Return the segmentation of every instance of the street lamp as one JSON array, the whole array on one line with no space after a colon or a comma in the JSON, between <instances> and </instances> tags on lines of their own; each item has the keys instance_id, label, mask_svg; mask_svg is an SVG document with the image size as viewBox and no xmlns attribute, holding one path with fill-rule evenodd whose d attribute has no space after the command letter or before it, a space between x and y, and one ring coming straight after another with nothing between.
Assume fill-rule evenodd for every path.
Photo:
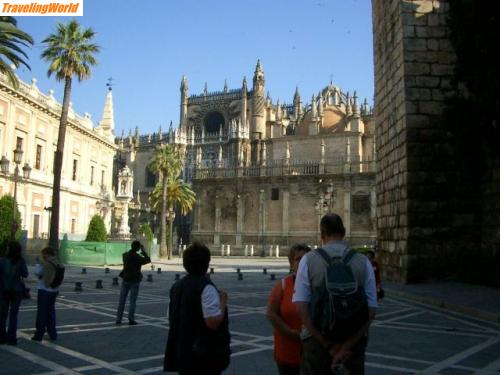
<instances>
[{"instance_id":1,"label":"street lamp","mask_svg":"<svg viewBox=\"0 0 500 375\"><path fill-rule=\"evenodd\" d=\"M19 167L22 162L23 150L19 147L15 147L17 148L13 151L14 155L14 162L15 166L14 175L14 193L12 218L11 231L11 239L15 239L15 234L17 230L17 225L15 220L15 216L17 205L17 185L19 178ZM0 160L0 169L3 175L8 175L9 173L10 162L4 154ZM30 179L31 168L28 163L24 163L26 164L22 167L23 175L23 179L26 180Z\"/></svg>"}]
</instances>

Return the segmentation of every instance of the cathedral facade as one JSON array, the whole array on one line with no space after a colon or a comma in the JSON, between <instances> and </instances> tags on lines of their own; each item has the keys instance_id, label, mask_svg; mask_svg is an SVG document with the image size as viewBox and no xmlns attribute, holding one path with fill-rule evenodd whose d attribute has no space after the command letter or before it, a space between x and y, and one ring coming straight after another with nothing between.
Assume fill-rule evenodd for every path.
<instances>
[{"instance_id":1,"label":"cathedral facade","mask_svg":"<svg viewBox=\"0 0 500 375\"><path fill-rule=\"evenodd\" d=\"M296 242L318 243L320 217L327 212L338 212L344 219L348 239L356 245L370 244L375 238L375 145L372 112L366 101L361 105L355 92L352 96L331 83L322 89L305 106L297 87L291 104L272 100L266 92L264 71L259 60L254 71L251 88L244 77L240 88L228 89L226 83L221 91L209 92L207 86L201 94L189 95L187 77L182 78L180 88L180 123L178 128L147 135L136 134L119 140L119 160L130 167L134 174L134 190L139 198L140 210L132 216L149 215L148 196L155 183L155 176L146 167L156 146L162 143L177 144L185 155L184 179L191 182L197 196L195 208L188 218L177 218L176 223L184 243L197 240L216 246L228 244L234 249L241 249L246 245L253 245L258 249L267 249L269 245L288 246Z\"/></svg>"}]
</instances>

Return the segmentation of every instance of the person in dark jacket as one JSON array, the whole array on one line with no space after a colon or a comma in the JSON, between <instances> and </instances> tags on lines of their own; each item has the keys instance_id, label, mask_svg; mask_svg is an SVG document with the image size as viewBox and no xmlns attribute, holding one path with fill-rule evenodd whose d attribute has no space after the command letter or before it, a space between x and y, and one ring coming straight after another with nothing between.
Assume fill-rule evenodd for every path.
<instances>
[{"instance_id":1,"label":"person in dark jacket","mask_svg":"<svg viewBox=\"0 0 500 375\"><path fill-rule=\"evenodd\" d=\"M177 372L182 375L216 375L228 367L230 359L230 336L228 327L227 294L218 290L206 274L210 260L210 251L204 244L194 243L183 252L183 265L188 274L173 285L170 291L169 317L169 329L164 364L164 372Z\"/></svg>"},{"instance_id":2,"label":"person in dark jacket","mask_svg":"<svg viewBox=\"0 0 500 375\"><path fill-rule=\"evenodd\" d=\"M26 263L21 254L21 246L19 242L15 241L11 241L8 245L7 250L6 257L0 258L0 274L2 289L0 295L0 344L17 345L17 339L16 335L17 327L17 320L19 308L22 300L24 289L24 284L22 278L26 278L28 274ZM8 330L6 331L7 316L9 319Z\"/></svg>"},{"instance_id":3,"label":"person in dark jacket","mask_svg":"<svg viewBox=\"0 0 500 375\"><path fill-rule=\"evenodd\" d=\"M116 321L116 324L121 324L126 300L130 290L129 315L128 313L129 325L136 325L135 316L136 303L139 289L140 282L142 281L143 276L141 272L141 268L142 266L151 262L150 258L144 250L144 248L138 240L132 241L131 250L123 254L123 269L119 275L122 279L121 289Z\"/></svg>"}]
</instances>

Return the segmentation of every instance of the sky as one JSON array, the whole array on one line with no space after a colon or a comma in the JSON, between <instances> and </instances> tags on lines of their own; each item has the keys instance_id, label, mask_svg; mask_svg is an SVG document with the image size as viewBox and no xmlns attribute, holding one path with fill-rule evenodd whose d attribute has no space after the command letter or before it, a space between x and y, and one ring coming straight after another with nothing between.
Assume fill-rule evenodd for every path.
<instances>
[{"instance_id":1,"label":"sky","mask_svg":"<svg viewBox=\"0 0 500 375\"><path fill-rule=\"evenodd\" d=\"M226 78L229 89L239 88L245 75L250 86L257 59L261 59L266 81L266 88L274 102L291 103L297 85L304 103L310 102L311 98L332 81L344 91L357 91L359 97L373 102L373 61L371 7L371 0L88 0L84 0L84 16L76 19L85 27L91 27L96 33L95 42L102 48L98 56L99 65L94 68L90 79L81 83L74 81L71 100L77 113L90 112L95 125L101 119L106 93L106 80L112 76L116 136L138 127L141 134L157 131L160 125L165 130L170 122L179 124L180 88L181 75L187 76L190 95L201 93L206 81L210 92L222 90ZM42 40L55 30L57 23L70 21L68 17L18 17L18 26L33 36L36 45L28 52L31 69L19 68L17 74L27 83L36 76L38 88L45 93L52 88L58 101L62 101L63 84L47 77L47 63L40 58L43 47Z\"/></svg>"}]
</instances>

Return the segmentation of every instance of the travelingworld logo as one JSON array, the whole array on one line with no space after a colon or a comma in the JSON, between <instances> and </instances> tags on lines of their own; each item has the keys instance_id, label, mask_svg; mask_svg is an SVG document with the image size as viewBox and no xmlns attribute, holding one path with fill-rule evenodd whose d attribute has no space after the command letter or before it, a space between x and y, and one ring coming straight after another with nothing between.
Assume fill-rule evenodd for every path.
<instances>
[{"instance_id":1,"label":"travelingworld logo","mask_svg":"<svg viewBox=\"0 0 500 375\"><path fill-rule=\"evenodd\" d=\"M33 1L25 0L12 0L8 1L0 1L0 16L12 16L16 17L21 16L83 16L83 0L62 0L58 1L48 0L37 0Z\"/></svg>"}]
</instances>

